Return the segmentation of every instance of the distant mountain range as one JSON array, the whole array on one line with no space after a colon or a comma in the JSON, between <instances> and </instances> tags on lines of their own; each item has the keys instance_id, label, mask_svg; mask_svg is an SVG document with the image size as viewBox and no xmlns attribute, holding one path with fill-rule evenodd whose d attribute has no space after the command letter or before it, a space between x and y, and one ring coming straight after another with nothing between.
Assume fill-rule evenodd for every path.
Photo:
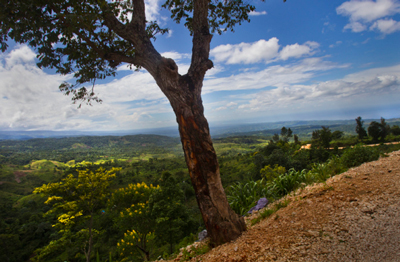
<instances>
[{"instance_id":1,"label":"distant mountain range","mask_svg":"<svg viewBox=\"0 0 400 262\"><path fill-rule=\"evenodd\" d=\"M211 135L215 138L221 138L230 136L255 135L272 135L280 132L280 129L284 126L291 129L296 134L302 134L304 135L324 126L329 127L332 131L339 130L349 134L355 134L355 120L315 120L311 121L285 121L277 122L255 123L251 123L236 125L216 125L210 124ZM0 140L24 140L36 138L56 138L69 137L92 136L120 136L142 134L148 134L161 135L173 137L178 137L179 135L177 127L168 127L164 128L145 129L135 130L113 131L50 131L46 130L26 131L0 131ZM396 118L392 119L386 119L386 122L391 125L400 125L400 118ZM371 121L380 121L380 119L364 119L364 125L366 129Z\"/></svg>"}]
</instances>

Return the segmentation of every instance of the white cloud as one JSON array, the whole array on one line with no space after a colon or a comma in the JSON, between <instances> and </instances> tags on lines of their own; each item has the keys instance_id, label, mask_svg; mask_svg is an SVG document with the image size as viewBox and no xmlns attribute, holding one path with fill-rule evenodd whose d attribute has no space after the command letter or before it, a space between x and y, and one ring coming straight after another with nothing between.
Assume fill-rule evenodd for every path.
<instances>
[{"instance_id":1,"label":"white cloud","mask_svg":"<svg viewBox=\"0 0 400 262\"><path fill-rule=\"evenodd\" d=\"M65 96L57 89L63 81L73 81L70 76L50 75L37 67L34 60L36 54L23 44L7 54L0 55L0 129L4 130L11 129L40 130L104 130L127 129L150 127L148 123L154 115L161 113L171 113L172 109L153 79L146 71L134 72L118 80L116 79L107 84L99 84L95 86L95 92L103 101L102 105L94 103L92 107L83 105L81 109L77 109L78 105L71 103L71 97ZM170 126L173 123L169 120L163 124Z\"/></svg>"},{"instance_id":2,"label":"white cloud","mask_svg":"<svg viewBox=\"0 0 400 262\"><path fill-rule=\"evenodd\" d=\"M153 21L157 20L159 14L160 8L159 0L145 0L145 10L146 20L149 21Z\"/></svg>"},{"instance_id":3,"label":"white cloud","mask_svg":"<svg viewBox=\"0 0 400 262\"><path fill-rule=\"evenodd\" d=\"M234 45L226 44L228 45L221 45L216 47L211 50L210 55L214 56L216 62L226 62L227 64L231 64L246 63L244 64L254 63L271 60L277 55L279 48L278 40L275 36L267 41L263 39L253 43L242 43Z\"/></svg>"},{"instance_id":4,"label":"white cloud","mask_svg":"<svg viewBox=\"0 0 400 262\"><path fill-rule=\"evenodd\" d=\"M246 64L264 62L268 63L277 60L286 60L292 57L297 58L304 56L313 54L315 49L318 48L319 44L315 42L309 41L302 45L296 44L284 46L279 53L280 46L278 43L279 41L275 36L267 41L263 39L252 43L242 43L234 45L229 44L217 46L211 50L210 55L213 56L216 62L224 62L228 64L237 64L241 63Z\"/></svg>"},{"instance_id":5,"label":"white cloud","mask_svg":"<svg viewBox=\"0 0 400 262\"><path fill-rule=\"evenodd\" d=\"M248 14L251 16L256 16L265 15L268 13L266 11L262 11L260 12L256 11L252 11Z\"/></svg>"},{"instance_id":6,"label":"white cloud","mask_svg":"<svg viewBox=\"0 0 400 262\"><path fill-rule=\"evenodd\" d=\"M141 100L156 100L164 98L163 94L158 87L151 75L145 71L140 71L138 72L133 72L131 74L120 79L115 79L109 83L106 84L96 85L95 90L99 97L101 97L104 102L108 104L126 102Z\"/></svg>"},{"instance_id":7,"label":"white cloud","mask_svg":"<svg viewBox=\"0 0 400 262\"><path fill-rule=\"evenodd\" d=\"M356 73L350 74L344 77L343 80L347 82L369 82L376 78L378 78L382 76L391 75L396 77L400 80L400 64L395 66L378 68L369 69Z\"/></svg>"},{"instance_id":8,"label":"white cloud","mask_svg":"<svg viewBox=\"0 0 400 262\"><path fill-rule=\"evenodd\" d=\"M384 104L390 102L397 101L400 97L400 64L394 67L371 69L355 74L349 75L342 79L329 81L308 85L293 85L281 86L271 90L263 91L253 95L254 97L246 104L239 106L240 109L244 109L252 111L262 111L287 107L305 110L309 110L313 108L317 110L323 110L329 107L367 106L364 104L369 101L374 104Z\"/></svg>"},{"instance_id":9,"label":"white cloud","mask_svg":"<svg viewBox=\"0 0 400 262\"><path fill-rule=\"evenodd\" d=\"M0 59L4 61L4 66L0 62L0 128L17 128L21 127L26 128L40 127L44 123L51 123L45 117L50 114L57 117L67 110L59 110L70 103L70 99L62 95L58 90L59 85L69 77L56 75L48 75L38 68L34 62L35 54L25 45L17 47L9 53L1 56ZM53 119L55 124L61 120Z\"/></svg>"},{"instance_id":10,"label":"white cloud","mask_svg":"<svg viewBox=\"0 0 400 262\"><path fill-rule=\"evenodd\" d=\"M167 52L161 53L161 55L167 58L170 58L174 60L189 59L191 58L191 54L185 53L180 53L173 51L169 51L171 52Z\"/></svg>"},{"instance_id":11,"label":"white cloud","mask_svg":"<svg viewBox=\"0 0 400 262\"><path fill-rule=\"evenodd\" d=\"M5 57L6 67L10 68L17 64L28 63L34 62L35 58L36 58L36 54L29 49L30 48L25 45L21 45L18 49L15 49L11 51L9 55Z\"/></svg>"},{"instance_id":12,"label":"white cloud","mask_svg":"<svg viewBox=\"0 0 400 262\"><path fill-rule=\"evenodd\" d=\"M400 4L399 0L350 0L340 5L336 10L337 14L349 17L349 22L344 28L344 30L350 29L353 32L360 32L364 31L368 29L368 25L372 24L374 25L369 27L370 30L377 29L381 32L385 34L392 33L398 30L396 26L389 25L389 20L378 20L381 21L387 21L380 24L376 22L378 19L385 18L392 16L400 12Z\"/></svg>"},{"instance_id":13,"label":"white cloud","mask_svg":"<svg viewBox=\"0 0 400 262\"><path fill-rule=\"evenodd\" d=\"M382 20L375 21L373 25L370 28L370 30L377 30L383 33L384 34L390 34L400 30L400 22L395 21L392 19L380 19Z\"/></svg>"},{"instance_id":14,"label":"white cloud","mask_svg":"<svg viewBox=\"0 0 400 262\"><path fill-rule=\"evenodd\" d=\"M217 91L240 90L255 89L259 89L267 87L280 87L303 82L312 78L316 72L329 70L335 68L341 68L349 66L347 65L338 65L323 60L323 58L307 58L297 63L285 66L278 65L274 66L270 66L265 69L258 71L247 71L236 75L232 75L228 77L222 77L211 79L206 79L204 82L203 93L209 93Z\"/></svg>"},{"instance_id":15,"label":"white cloud","mask_svg":"<svg viewBox=\"0 0 400 262\"><path fill-rule=\"evenodd\" d=\"M356 33L364 31L367 29L367 26L359 22L355 21L351 21L349 24L345 25L344 30L348 30L347 29L351 30L351 31Z\"/></svg>"},{"instance_id":16,"label":"white cloud","mask_svg":"<svg viewBox=\"0 0 400 262\"><path fill-rule=\"evenodd\" d=\"M209 78L207 79L214 78L215 76L215 75L223 71L225 69L219 65L214 65L214 67L207 71L206 74L205 78Z\"/></svg>"},{"instance_id":17,"label":"white cloud","mask_svg":"<svg viewBox=\"0 0 400 262\"><path fill-rule=\"evenodd\" d=\"M169 38L172 37L174 31L172 29L168 29L167 36L165 37Z\"/></svg>"},{"instance_id":18,"label":"white cloud","mask_svg":"<svg viewBox=\"0 0 400 262\"><path fill-rule=\"evenodd\" d=\"M288 45L283 48L282 49L279 54L279 58L283 60L286 60L293 57L295 58L299 58L306 55L312 55L314 49L319 47L319 43L309 41L302 45L297 44L297 43L292 45Z\"/></svg>"},{"instance_id":19,"label":"white cloud","mask_svg":"<svg viewBox=\"0 0 400 262\"><path fill-rule=\"evenodd\" d=\"M396 13L400 12L400 3L396 0L375 0L377 1L369 0L350 0L350 1L342 3L336 10L338 14L345 16L349 16L351 21L360 21L371 22L377 19L396 14Z\"/></svg>"}]
</instances>

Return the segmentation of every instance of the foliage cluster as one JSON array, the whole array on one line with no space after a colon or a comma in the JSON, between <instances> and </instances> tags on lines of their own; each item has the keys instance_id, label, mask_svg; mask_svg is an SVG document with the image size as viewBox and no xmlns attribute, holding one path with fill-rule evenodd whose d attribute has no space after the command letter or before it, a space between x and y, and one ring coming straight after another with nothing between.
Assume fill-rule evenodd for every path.
<instances>
[{"instance_id":1,"label":"foliage cluster","mask_svg":"<svg viewBox=\"0 0 400 262\"><path fill-rule=\"evenodd\" d=\"M239 182L229 187L227 191L228 196L228 200L231 206L238 214L245 215L250 208L262 197L268 198L270 202L280 198L301 187L317 182L323 182L327 179L346 170L351 167L357 166L365 162L373 161L378 159L380 155L379 148L367 147L359 145L359 146L345 150L341 156L333 155L324 163L313 163L309 169L297 170L293 168L282 174L269 180L262 179L257 181ZM267 213L273 211L266 211Z\"/></svg>"}]
</instances>

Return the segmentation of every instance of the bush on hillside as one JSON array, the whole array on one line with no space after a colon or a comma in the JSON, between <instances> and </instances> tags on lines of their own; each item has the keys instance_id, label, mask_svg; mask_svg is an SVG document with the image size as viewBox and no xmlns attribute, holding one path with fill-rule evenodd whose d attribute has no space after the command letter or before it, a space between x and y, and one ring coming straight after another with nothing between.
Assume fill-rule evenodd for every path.
<instances>
[{"instance_id":1,"label":"bush on hillside","mask_svg":"<svg viewBox=\"0 0 400 262\"><path fill-rule=\"evenodd\" d=\"M380 154L378 150L375 148L366 146L358 145L353 148L347 149L340 158L341 162L344 166L348 168L358 166L365 162L368 162L373 161L378 159Z\"/></svg>"},{"instance_id":2,"label":"bush on hillside","mask_svg":"<svg viewBox=\"0 0 400 262\"><path fill-rule=\"evenodd\" d=\"M227 191L227 198L231 208L239 215L244 215L256 204L259 199L263 197L267 197L270 195L267 188L266 182L262 179L257 181L250 181L246 183L242 182L238 182L235 184L230 186Z\"/></svg>"},{"instance_id":3,"label":"bush on hillside","mask_svg":"<svg viewBox=\"0 0 400 262\"><path fill-rule=\"evenodd\" d=\"M298 171L292 168L286 173L281 175L274 179L272 183L271 190L275 196L283 196L300 187L303 183L307 181L307 172L306 170Z\"/></svg>"},{"instance_id":4,"label":"bush on hillside","mask_svg":"<svg viewBox=\"0 0 400 262\"><path fill-rule=\"evenodd\" d=\"M309 171L307 183L318 182L323 182L327 180L329 178L333 176L341 173L345 171L346 167L341 163L341 159L337 156L333 156L325 163L316 163L312 165L312 169Z\"/></svg>"}]
</instances>

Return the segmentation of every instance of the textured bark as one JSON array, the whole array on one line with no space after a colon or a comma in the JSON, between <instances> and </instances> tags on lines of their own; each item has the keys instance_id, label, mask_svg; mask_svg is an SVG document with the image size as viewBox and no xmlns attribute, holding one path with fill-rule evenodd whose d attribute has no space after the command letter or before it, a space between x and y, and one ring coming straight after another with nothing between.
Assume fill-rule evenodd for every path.
<instances>
[{"instance_id":1,"label":"textured bark","mask_svg":"<svg viewBox=\"0 0 400 262\"><path fill-rule=\"evenodd\" d=\"M179 112L175 111L179 125L179 130L187 164L189 171L192 183L194 187L198 204L201 211L204 223L211 238L212 245L219 245L236 239L246 228L243 218L238 216L229 206L221 181L219 167L216 154L210 137L208 124L204 115L200 97L191 103L185 104L177 103L173 106L175 110L178 106Z\"/></svg>"},{"instance_id":2,"label":"textured bark","mask_svg":"<svg viewBox=\"0 0 400 262\"><path fill-rule=\"evenodd\" d=\"M200 92L202 85L203 77L196 78L187 74L182 76L178 74L176 65L172 60L163 58L159 68L159 72L156 78L158 84L168 98L176 115L182 144L193 187L194 187L198 204L206 227L211 240L211 245L219 245L233 240L240 236L246 228L243 218L238 216L229 206L221 181L218 162L209 131L208 123L204 115L204 111Z\"/></svg>"}]
</instances>

